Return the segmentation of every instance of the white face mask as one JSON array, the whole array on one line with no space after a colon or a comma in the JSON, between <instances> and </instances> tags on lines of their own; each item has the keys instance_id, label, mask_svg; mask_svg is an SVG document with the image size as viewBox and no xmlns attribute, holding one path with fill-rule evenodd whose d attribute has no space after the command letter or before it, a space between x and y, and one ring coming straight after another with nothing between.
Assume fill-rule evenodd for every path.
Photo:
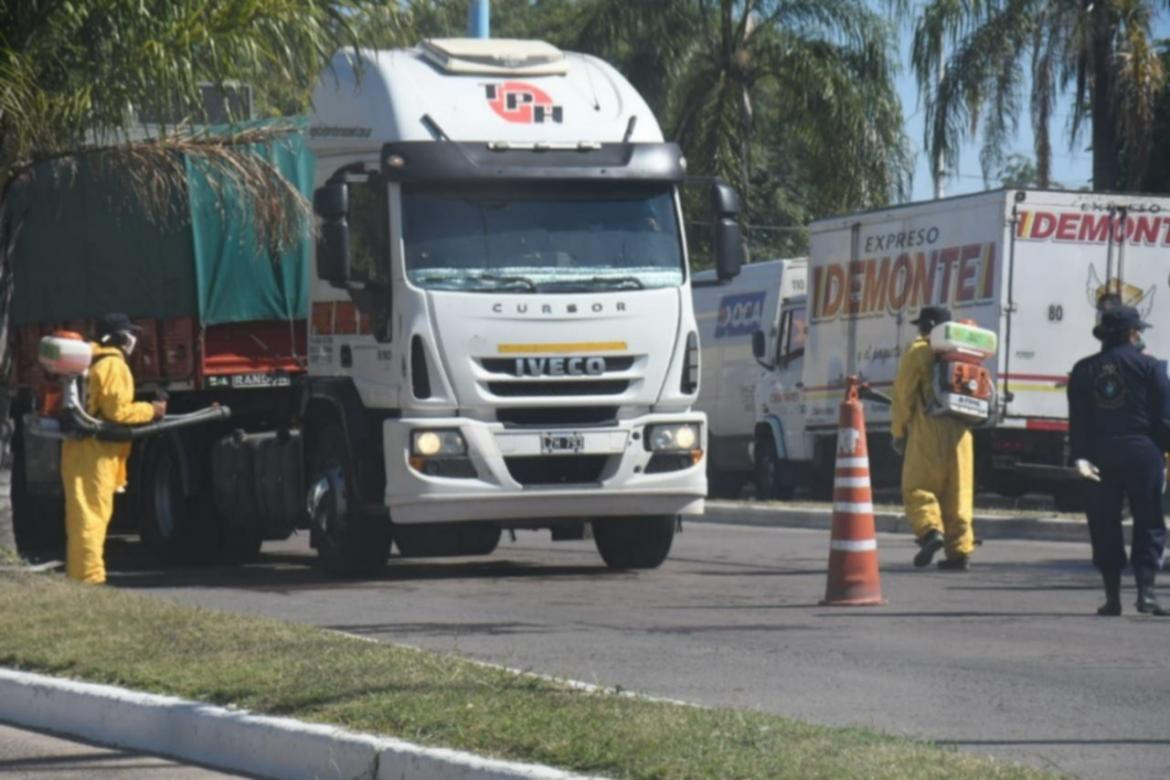
<instances>
[{"instance_id":1,"label":"white face mask","mask_svg":"<svg viewBox=\"0 0 1170 780\"><path fill-rule=\"evenodd\" d=\"M137 336L130 332L123 332L121 335L123 339L122 349L127 356L132 354L136 346L137 340Z\"/></svg>"}]
</instances>

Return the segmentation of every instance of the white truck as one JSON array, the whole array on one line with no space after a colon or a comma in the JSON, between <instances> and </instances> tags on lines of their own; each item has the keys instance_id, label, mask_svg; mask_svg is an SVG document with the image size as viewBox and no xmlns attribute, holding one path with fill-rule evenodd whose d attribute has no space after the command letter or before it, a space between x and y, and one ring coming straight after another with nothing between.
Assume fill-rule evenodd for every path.
<instances>
[{"instance_id":1,"label":"white truck","mask_svg":"<svg viewBox=\"0 0 1170 780\"><path fill-rule=\"evenodd\" d=\"M743 267L739 276L723 285L714 270L695 273L692 285L701 350L701 373L700 390L696 408L708 415L707 477L710 496L737 497L745 482L754 477L753 451L758 414L755 396L757 385L764 379L764 370L752 353L752 333L761 329L772 338L779 332L781 303L806 293L806 258L793 258L751 263ZM769 495L767 491L757 486L757 495Z\"/></svg>"},{"instance_id":2,"label":"white truck","mask_svg":"<svg viewBox=\"0 0 1170 780\"><path fill-rule=\"evenodd\" d=\"M679 146L666 142L648 106L626 80L604 61L535 41L443 38L407 50L339 52L316 86L305 133L312 156L287 157L282 164L306 179L320 224L316 246L273 264L262 247L235 263L216 249L251 235L208 216L207 226L176 232L167 267L146 273L155 293L135 299L130 285L101 290L103 310L126 310L151 336L135 369L141 385L166 389L177 412L218 402L232 409L231 421L168 433L134 447L127 506L145 542L168 557L188 558L195 549L238 560L256 556L261 543L305 527L325 569L340 573L369 572L385 564L393 544L403 556L489 554L505 529L551 529L554 539L582 538L589 525L604 562L615 568L656 568L668 553L679 517L704 511L706 420L694 407L699 385L699 352L679 191L687 176ZM79 288L67 306L46 277L40 288L55 313L29 298L19 332L23 377L20 410L35 410L37 340L56 329L85 332L92 302ZM20 511L60 528L59 481L53 451L31 441L20 452ZM712 253L721 279L734 278L744 253L734 190L712 183ZM18 256L26 277L58 256L49 224ZM57 278L85 278L86 255L71 258ZM109 221L82 203L77 214L100 228ZM158 302L173 288L184 292L173 306ZM249 274L268 279L263 288L249 283Z\"/></svg>"},{"instance_id":3,"label":"white truck","mask_svg":"<svg viewBox=\"0 0 1170 780\"><path fill-rule=\"evenodd\" d=\"M811 226L808 295L782 307L781 322L808 322L806 341L790 347L783 324L776 339L762 332L755 336L754 351L770 368L757 393L756 455L761 467L782 487L805 481L822 496L831 490L834 430L846 375L858 375L877 391L890 392L901 353L917 333L910 321L924 305L947 305L956 319L968 319L998 334L999 353L988 361L997 391L996 416L990 425L976 430L977 481L984 487L1011 496L1031 491L1055 493L1059 504L1076 496L1048 479L1050 467L1067 465L1067 375L1076 360L1100 348L1091 334L1101 303L1110 296L1137 307L1157 327L1149 333L1149 351L1159 357L1170 356L1170 296L1165 289L1170 275L1170 198L1074 192L1001 190L820 220ZM889 407L869 402L866 409L870 438L888 441ZM895 457L871 459L876 479L896 484L899 462ZM884 452L883 445L873 442L871 452Z\"/></svg>"},{"instance_id":4,"label":"white truck","mask_svg":"<svg viewBox=\"0 0 1170 780\"><path fill-rule=\"evenodd\" d=\"M316 212L322 218L309 339L309 396L304 426L310 512L323 554L384 559L391 535L404 555L483 553L494 547L501 529L552 528L554 538L579 538L587 520L605 563L619 568L656 568L667 555L679 515L702 513L705 493L705 415L693 409L699 385L699 356L678 187L685 182L685 162L677 145L667 143L644 100L613 67L592 56L561 51L544 42L494 39L442 39L409 50L340 52L315 91L310 145L317 158ZM715 258L721 278L734 277L743 256L735 193L718 182L713 189ZM368 535L354 521L373 503Z\"/></svg>"}]
</instances>

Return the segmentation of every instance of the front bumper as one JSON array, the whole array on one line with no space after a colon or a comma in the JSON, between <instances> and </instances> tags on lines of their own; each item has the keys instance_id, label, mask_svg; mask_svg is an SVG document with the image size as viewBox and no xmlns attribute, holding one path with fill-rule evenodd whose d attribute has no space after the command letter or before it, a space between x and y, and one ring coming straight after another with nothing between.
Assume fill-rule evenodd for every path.
<instances>
[{"instance_id":1,"label":"front bumper","mask_svg":"<svg viewBox=\"0 0 1170 780\"><path fill-rule=\"evenodd\" d=\"M706 418L701 411L678 414L649 414L604 427L507 428L503 425L462 418L398 418L382 423L387 472L385 501L395 524L484 520L514 521L518 526L577 521L593 517L702 514L707 487L705 470ZM447 477L424 474L409 465L411 431L425 429L458 429L463 435L476 477ZM645 427L658 423L699 423L704 459L684 467L655 472L644 445ZM570 455L541 455L541 436L546 433L581 433L581 448ZM566 481L542 483L546 471Z\"/></svg>"}]
</instances>

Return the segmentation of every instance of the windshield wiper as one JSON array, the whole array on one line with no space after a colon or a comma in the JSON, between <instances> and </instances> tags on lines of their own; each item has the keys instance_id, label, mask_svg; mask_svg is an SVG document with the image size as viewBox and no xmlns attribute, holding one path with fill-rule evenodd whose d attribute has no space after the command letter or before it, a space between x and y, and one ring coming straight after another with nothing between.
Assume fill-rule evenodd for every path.
<instances>
[{"instance_id":1,"label":"windshield wiper","mask_svg":"<svg viewBox=\"0 0 1170 780\"><path fill-rule=\"evenodd\" d=\"M487 273L482 273L472 278L477 281L486 281L495 282L501 284L515 284L525 286L529 291L536 292L538 287L533 280L525 276L511 275L499 275Z\"/></svg>"},{"instance_id":2,"label":"windshield wiper","mask_svg":"<svg viewBox=\"0 0 1170 780\"><path fill-rule=\"evenodd\" d=\"M644 289L645 286L641 279L633 276L596 276L588 278L562 280L546 283L546 287L570 288L575 289L587 289L603 285L611 285L618 286L631 285L636 289Z\"/></svg>"}]
</instances>

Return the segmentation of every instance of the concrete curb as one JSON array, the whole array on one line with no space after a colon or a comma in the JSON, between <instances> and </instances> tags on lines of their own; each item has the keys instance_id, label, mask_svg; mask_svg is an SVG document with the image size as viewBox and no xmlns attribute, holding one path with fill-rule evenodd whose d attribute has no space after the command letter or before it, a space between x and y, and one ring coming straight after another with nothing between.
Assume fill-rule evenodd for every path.
<instances>
[{"instance_id":1,"label":"concrete curb","mask_svg":"<svg viewBox=\"0 0 1170 780\"><path fill-rule=\"evenodd\" d=\"M581 780L585 777L545 766L495 760L460 751L420 746L396 739L351 732L341 728L231 710L184 699L0 668L0 721L77 737L99 743L182 759L225 770L271 778L366 778L373 780Z\"/></svg>"},{"instance_id":2,"label":"concrete curb","mask_svg":"<svg viewBox=\"0 0 1170 780\"><path fill-rule=\"evenodd\" d=\"M829 531L831 524L832 511L830 507L786 507L772 503L759 503L707 500L704 515L688 516L685 521L770 527L808 528ZM1008 539L1089 543L1087 524L1083 519L1069 519L1057 517L1017 517L977 515L974 521L975 534L979 539ZM875 512L875 527L879 533L910 533L910 527L904 513L879 510ZM1125 520L1124 527L1127 543L1130 535L1131 521Z\"/></svg>"}]
</instances>

